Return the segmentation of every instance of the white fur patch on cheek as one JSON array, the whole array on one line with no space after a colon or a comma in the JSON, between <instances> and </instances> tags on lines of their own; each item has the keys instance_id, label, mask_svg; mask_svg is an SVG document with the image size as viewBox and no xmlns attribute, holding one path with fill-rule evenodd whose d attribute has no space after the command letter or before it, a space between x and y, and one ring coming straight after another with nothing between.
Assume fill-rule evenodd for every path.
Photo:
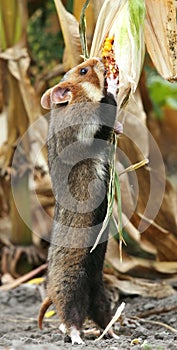
<instances>
[{"instance_id":1,"label":"white fur patch on cheek","mask_svg":"<svg viewBox=\"0 0 177 350\"><path fill-rule=\"evenodd\" d=\"M100 91L102 90L94 86L93 85L93 84L89 82L82 82L82 87L84 90L89 99L94 102L99 102L104 97L103 92L104 91Z\"/></svg>"}]
</instances>

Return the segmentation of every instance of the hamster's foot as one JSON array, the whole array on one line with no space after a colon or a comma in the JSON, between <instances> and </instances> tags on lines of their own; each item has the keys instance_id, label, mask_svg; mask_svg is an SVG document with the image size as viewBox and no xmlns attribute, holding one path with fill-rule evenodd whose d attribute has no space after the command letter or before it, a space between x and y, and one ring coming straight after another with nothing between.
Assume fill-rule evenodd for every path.
<instances>
[{"instance_id":1,"label":"hamster's foot","mask_svg":"<svg viewBox=\"0 0 177 350\"><path fill-rule=\"evenodd\" d=\"M70 334L72 345L77 344L85 344L83 340L81 339L79 330L77 330L75 326L72 326L70 329Z\"/></svg>"},{"instance_id":2,"label":"hamster's foot","mask_svg":"<svg viewBox=\"0 0 177 350\"><path fill-rule=\"evenodd\" d=\"M110 330L109 328L108 334L111 338L118 339L119 339L119 336L114 333L112 327Z\"/></svg>"}]
</instances>

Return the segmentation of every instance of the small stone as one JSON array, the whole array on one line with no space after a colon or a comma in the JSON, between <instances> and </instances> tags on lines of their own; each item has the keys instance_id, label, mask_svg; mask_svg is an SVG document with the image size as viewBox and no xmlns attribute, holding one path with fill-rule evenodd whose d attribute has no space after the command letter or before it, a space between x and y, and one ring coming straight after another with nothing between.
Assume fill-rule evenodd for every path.
<instances>
[{"instance_id":1,"label":"small stone","mask_svg":"<svg viewBox=\"0 0 177 350\"><path fill-rule=\"evenodd\" d=\"M35 334L31 334L30 336L33 340L34 338L35 340L36 336Z\"/></svg>"},{"instance_id":2,"label":"small stone","mask_svg":"<svg viewBox=\"0 0 177 350\"><path fill-rule=\"evenodd\" d=\"M32 329L31 325L28 325L23 328L25 330L23 331L28 331Z\"/></svg>"},{"instance_id":3,"label":"small stone","mask_svg":"<svg viewBox=\"0 0 177 350\"><path fill-rule=\"evenodd\" d=\"M31 338L24 338L23 340L24 344L31 344Z\"/></svg>"},{"instance_id":4,"label":"small stone","mask_svg":"<svg viewBox=\"0 0 177 350\"><path fill-rule=\"evenodd\" d=\"M131 331L128 327L120 326L119 329L118 334L129 335L131 335Z\"/></svg>"},{"instance_id":5,"label":"small stone","mask_svg":"<svg viewBox=\"0 0 177 350\"><path fill-rule=\"evenodd\" d=\"M137 327L138 326L134 323L130 324L129 323L129 327L132 329L136 329Z\"/></svg>"},{"instance_id":6,"label":"small stone","mask_svg":"<svg viewBox=\"0 0 177 350\"><path fill-rule=\"evenodd\" d=\"M169 349L172 350L176 350L177 348L177 344L174 342L170 342L169 345Z\"/></svg>"},{"instance_id":7,"label":"small stone","mask_svg":"<svg viewBox=\"0 0 177 350\"><path fill-rule=\"evenodd\" d=\"M163 340L167 334L165 333L167 332L162 332L160 333L156 333L154 336L155 339L158 339Z\"/></svg>"},{"instance_id":8,"label":"small stone","mask_svg":"<svg viewBox=\"0 0 177 350\"><path fill-rule=\"evenodd\" d=\"M114 331L118 333L120 328L120 324L119 323L115 323L114 327Z\"/></svg>"},{"instance_id":9,"label":"small stone","mask_svg":"<svg viewBox=\"0 0 177 350\"><path fill-rule=\"evenodd\" d=\"M1 296L0 300L1 304L8 304L9 302L10 297L8 293L7 294L4 292L0 292L2 293Z\"/></svg>"},{"instance_id":10,"label":"small stone","mask_svg":"<svg viewBox=\"0 0 177 350\"><path fill-rule=\"evenodd\" d=\"M22 293L23 288L21 287L16 287L18 288L14 289L13 295L16 295L17 296Z\"/></svg>"},{"instance_id":11,"label":"small stone","mask_svg":"<svg viewBox=\"0 0 177 350\"><path fill-rule=\"evenodd\" d=\"M51 341L52 340L53 342L57 342L62 340L63 338L64 337L60 334L54 334L53 333Z\"/></svg>"},{"instance_id":12,"label":"small stone","mask_svg":"<svg viewBox=\"0 0 177 350\"><path fill-rule=\"evenodd\" d=\"M140 326L138 327L137 327L135 331L133 333L133 337L136 338L142 337L146 335L145 334L146 329L144 327Z\"/></svg>"},{"instance_id":13,"label":"small stone","mask_svg":"<svg viewBox=\"0 0 177 350\"><path fill-rule=\"evenodd\" d=\"M145 310L149 310L154 308L154 304L149 302L150 303L145 304L144 307Z\"/></svg>"},{"instance_id":14,"label":"small stone","mask_svg":"<svg viewBox=\"0 0 177 350\"><path fill-rule=\"evenodd\" d=\"M71 339L69 335L66 335L64 339L64 342L67 343L71 343Z\"/></svg>"},{"instance_id":15,"label":"small stone","mask_svg":"<svg viewBox=\"0 0 177 350\"><path fill-rule=\"evenodd\" d=\"M17 302L16 298L14 297L12 297L9 302L9 305L12 307L16 306Z\"/></svg>"}]
</instances>

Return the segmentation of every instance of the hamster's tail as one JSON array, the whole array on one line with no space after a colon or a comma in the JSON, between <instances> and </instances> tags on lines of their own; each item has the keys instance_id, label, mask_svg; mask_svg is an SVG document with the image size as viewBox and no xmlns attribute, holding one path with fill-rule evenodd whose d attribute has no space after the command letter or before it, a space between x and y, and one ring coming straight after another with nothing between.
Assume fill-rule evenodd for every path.
<instances>
[{"instance_id":1,"label":"hamster's tail","mask_svg":"<svg viewBox=\"0 0 177 350\"><path fill-rule=\"evenodd\" d=\"M52 302L49 297L46 297L43 302L40 309L38 317L38 325L41 330L42 330L42 324L44 316L47 310L52 303Z\"/></svg>"}]
</instances>

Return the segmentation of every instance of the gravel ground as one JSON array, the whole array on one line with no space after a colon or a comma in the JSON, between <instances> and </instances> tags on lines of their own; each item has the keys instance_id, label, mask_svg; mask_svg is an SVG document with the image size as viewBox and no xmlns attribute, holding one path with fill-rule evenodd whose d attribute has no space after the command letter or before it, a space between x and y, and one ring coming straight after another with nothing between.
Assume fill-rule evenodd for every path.
<instances>
[{"instance_id":1,"label":"gravel ground","mask_svg":"<svg viewBox=\"0 0 177 350\"><path fill-rule=\"evenodd\" d=\"M60 333L58 329L59 323L56 316L44 321L43 331L39 330L37 324L37 317L41 302L41 297L37 286L25 284L17 288L7 292L0 292L0 349L29 350L49 350L74 349L74 348L91 350L100 349L119 350L123 349L130 350L128 349L138 350L142 349L147 350L160 350L169 349L173 350L177 349L177 333L159 324L161 321L169 326L177 329L177 318L176 314L177 306L177 293L167 298L158 300L150 298L144 298L139 296L129 297L121 297L120 302L124 301L127 305L121 319L121 323L116 323L114 329L119 336L119 340L107 339L103 339L98 342L94 342L95 339L93 335L85 337L85 345L76 345L72 346L71 343L66 342L66 337ZM160 312L165 308L169 307L172 311L164 312ZM134 319L135 316L140 316L141 320ZM155 320L158 324L150 323Z\"/></svg>"}]
</instances>

